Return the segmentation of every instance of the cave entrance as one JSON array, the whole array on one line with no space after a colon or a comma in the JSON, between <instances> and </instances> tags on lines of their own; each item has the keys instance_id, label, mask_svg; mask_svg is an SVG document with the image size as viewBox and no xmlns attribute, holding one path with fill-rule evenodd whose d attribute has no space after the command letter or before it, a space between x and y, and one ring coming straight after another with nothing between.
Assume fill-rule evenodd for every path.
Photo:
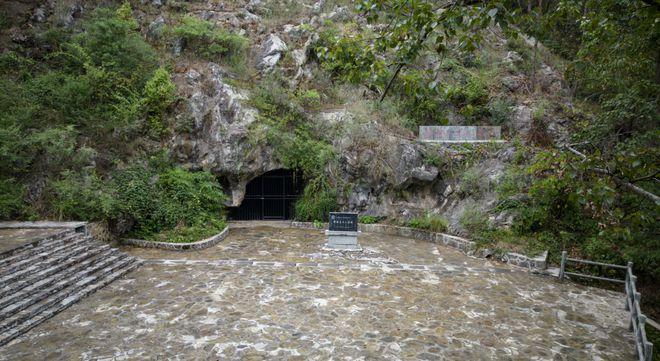
<instances>
[{"instance_id":1,"label":"cave entrance","mask_svg":"<svg viewBox=\"0 0 660 361\"><path fill-rule=\"evenodd\" d=\"M301 193L302 187L301 177L296 172L286 169L278 169L266 173L250 181L247 185L244 199L239 207L230 207L228 216L230 220L287 220L293 217L295 203Z\"/></svg>"}]
</instances>

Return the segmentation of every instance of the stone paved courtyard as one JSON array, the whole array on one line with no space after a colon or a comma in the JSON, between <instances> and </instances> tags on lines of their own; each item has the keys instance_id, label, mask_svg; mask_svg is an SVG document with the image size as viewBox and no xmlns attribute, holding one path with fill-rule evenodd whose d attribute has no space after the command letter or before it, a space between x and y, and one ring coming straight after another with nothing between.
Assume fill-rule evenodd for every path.
<instances>
[{"instance_id":1,"label":"stone paved courtyard","mask_svg":"<svg viewBox=\"0 0 660 361\"><path fill-rule=\"evenodd\" d=\"M0 360L113 359L300 359L395 360L404 359L457 360L633 360L632 334L627 331L623 294L557 281L498 263L467 257L455 250L425 242L374 234L362 234L359 240L365 251L361 253L326 252L320 249L325 239L321 231L264 227L232 229L228 238L215 247L202 251L185 253L148 249L124 249L132 254L148 260L144 266L56 316L0 350Z\"/></svg>"}]
</instances>

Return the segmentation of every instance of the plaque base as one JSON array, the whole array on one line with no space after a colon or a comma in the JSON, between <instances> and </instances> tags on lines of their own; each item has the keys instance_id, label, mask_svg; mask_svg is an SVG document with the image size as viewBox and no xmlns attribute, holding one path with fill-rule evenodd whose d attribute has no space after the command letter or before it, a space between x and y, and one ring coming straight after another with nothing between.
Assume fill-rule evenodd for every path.
<instances>
[{"instance_id":1,"label":"plaque base","mask_svg":"<svg viewBox=\"0 0 660 361\"><path fill-rule=\"evenodd\" d=\"M325 233L327 237L327 242L323 249L334 250L361 251L362 250L357 241L358 232L352 231L330 231L328 229Z\"/></svg>"}]
</instances>

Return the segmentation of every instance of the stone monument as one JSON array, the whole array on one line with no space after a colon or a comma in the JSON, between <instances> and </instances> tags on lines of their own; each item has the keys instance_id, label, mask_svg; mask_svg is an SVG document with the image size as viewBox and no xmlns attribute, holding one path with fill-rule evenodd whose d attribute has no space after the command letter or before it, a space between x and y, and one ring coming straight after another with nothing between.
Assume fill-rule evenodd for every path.
<instances>
[{"instance_id":1,"label":"stone monument","mask_svg":"<svg viewBox=\"0 0 660 361\"><path fill-rule=\"evenodd\" d=\"M327 237L327 241L325 248L333 250L356 251L361 251L361 247L359 246L357 241L358 231L358 213L332 212L331 211L329 219L329 229L325 232Z\"/></svg>"}]
</instances>

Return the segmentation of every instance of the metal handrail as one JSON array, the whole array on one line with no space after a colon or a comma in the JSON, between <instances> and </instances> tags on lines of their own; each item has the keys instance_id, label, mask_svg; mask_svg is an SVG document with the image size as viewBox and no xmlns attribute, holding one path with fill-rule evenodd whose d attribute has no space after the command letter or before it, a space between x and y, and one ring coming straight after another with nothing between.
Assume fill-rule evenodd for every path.
<instances>
[{"instance_id":1,"label":"metal handrail","mask_svg":"<svg viewBox=\"0 0 660 361\"><path fill-rule=\"evenodd\" d=\"M629 329L634 332L636 354L638 357L639 361L652 361L653 345L647 338L645 328L647 317L641 313L640 302L641 295L636 289L636 282L637 278L632 272L633 263L629 261L626 266L576 259L567 257L567 252L563 250L559 275L560 280L563 280L566 275L594 279L611 282L624 283L626 295L626 310L630 312L630 316ZM580 263L584 264L602 266L617 269L625 269L626 273L625 280L590 275L573 272L566 272L566 266L567 262Z\"/></svg>"}]
</instances>

